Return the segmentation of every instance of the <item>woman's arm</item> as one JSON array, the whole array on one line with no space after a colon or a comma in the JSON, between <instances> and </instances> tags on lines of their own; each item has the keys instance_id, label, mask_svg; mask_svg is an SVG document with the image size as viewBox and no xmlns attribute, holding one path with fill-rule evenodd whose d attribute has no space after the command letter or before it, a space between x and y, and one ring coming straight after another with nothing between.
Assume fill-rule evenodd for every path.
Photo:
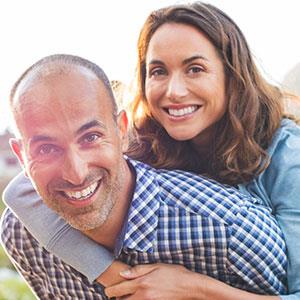
<instances>
[{"instance_id":1,"label":"woman's arm","mask_svg":"<svg viewBox=\"0 0 300 300\"><path fill-rule=\"evenodd\" d=\"M274 137L273 142L269 150L271 161L268 167L257 179L250 183L245 187L241 187L243 191L245 188L250 194L258 197L264 201L271 209L283 232L287 248L288 264L287 275L288 295L281 295L282 300L300 300L300 258L299 254L300 244L300 127L288 120L283 120L284 126L278 131Z\"/></svg>"},{"instance_id":2,"label":"woman's arm","mask_svg":"<svg viewBox=\"0 0 300 300\"><path fill-rule=\"evenodd\" d=\"M73 228L68 224L53 211L46 206L33 187L29 178L22 172L12 180L5 190L3 195L3 199L6 204L18 217L30 232L40 243L46 250L53 253L67 263L86 276L92 282L99 276L98 282L106 285L110 285L120 281L119 272L127 265L117 262L111 266L113 259L113 255L103 247L90 239L79 231Z\"/></svg>"},{"instance_id":3,"label":"woman's arm","mask_svg":"<svg viewBox=\"0 0 300 300\"><path fill-rule=\"evenodd\" d=\"M277 138L277 140L272 149L272 159L270 165L264 174L260 177L260 182L264 188L270 200L270 204L274 214L283 232L287 246L288 262L288 267L287 271L289 296L282 296L282 300L300 300L300 258L299 254L300 244L300 127L291 122L289 126L283 127L281 134Z\"/></svg>"}]
</instances>

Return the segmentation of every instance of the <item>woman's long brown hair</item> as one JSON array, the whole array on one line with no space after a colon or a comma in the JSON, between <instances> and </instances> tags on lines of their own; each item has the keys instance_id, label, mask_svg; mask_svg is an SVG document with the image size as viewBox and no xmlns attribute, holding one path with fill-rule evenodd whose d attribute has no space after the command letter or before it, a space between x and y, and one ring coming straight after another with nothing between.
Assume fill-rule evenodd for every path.
<instances>
[{"instance_id":1,"label":"woman's long brown hair","mask_svg":"<svg viewBox=\"0 0 300 300\"><path fill-rule=\"evenodd\" d=\"M247 182L262 172L267 166L269 162L266 150L270 144L275 131L279 128L283 116L282 93L278 88L268 83L261 75L256 67L243 34L236 24L223 12L212 5L196 2L192 4L172 6L155 11L148 17L141 31L138 43L137 92L132 106L134 134L128 154L132 157L141 160L158 168L181 169L207 175L222 182L235 185L239 183ZM228 107L224 116L216 125L215 132L212 143L206 151L195 149L190 141L177 141L171 138L164 129L151 115L145 95L145 86L146 70L145 59L149 43L156 30L165 23L181 23L191 25L206 35L215 47L224 65L226 80L226 96L228 100Z\"/></svg>"}]
</instances>

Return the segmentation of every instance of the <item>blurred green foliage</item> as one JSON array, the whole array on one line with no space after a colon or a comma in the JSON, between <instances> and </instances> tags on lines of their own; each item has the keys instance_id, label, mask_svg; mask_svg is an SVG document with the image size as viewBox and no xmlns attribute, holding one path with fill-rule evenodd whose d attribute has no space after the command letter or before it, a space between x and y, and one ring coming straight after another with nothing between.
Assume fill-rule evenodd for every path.
<instances>
[{"instance_id":1,"label":"blurred green foliage","mask_svg":"<svg viewBox=\"0 0 300 300\"><path fill-rule=\"evenodd\" d=\"M13 270L14 268L12 264L8 258L3 248L2 247L1 245L0 247L0 271L2 267L3 268L9 268Z\"/></svg>"},{"instance_id":2,"label":"blurred green foliage","mask_svg":"<svg viewBox=\"0 0 300 300\"><path fill-rule=\"evenodd\" d=\"M11 269L0 269L0 300L33 300L37 298L32 294L24 280L15 272L10 270Z\"/></svg>"}]
</instances>

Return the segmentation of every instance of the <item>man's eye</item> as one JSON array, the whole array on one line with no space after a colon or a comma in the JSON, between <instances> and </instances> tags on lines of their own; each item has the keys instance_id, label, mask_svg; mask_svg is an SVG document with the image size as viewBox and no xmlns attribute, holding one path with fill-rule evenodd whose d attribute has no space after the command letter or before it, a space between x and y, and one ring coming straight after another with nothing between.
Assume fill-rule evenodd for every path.
<instances>
[{"instance_id":1,"label":"man's eye","mask_svg":"<svg viewBox=\"0 0 300 300\"><path fill-rule=\"evenodd\" d=\"M94 143L96 141L100 138L100 135L98 134L92 133L94 134L89 134L84 136L81 140L80 142L86 144Z\"/></svg>"},{"instance_id":2,"label":"man's eye","mask_svg":"<svg viewBox=\"0 0 300 300\"><path fill-rule=\"evenodd\" d=\"M55 145L46 144L41 146L37 149L37 153L40 155L47 156L45 155L50 155L58 152L59 151L58 147L54 146Z\"/></svg>"}]
</instances>

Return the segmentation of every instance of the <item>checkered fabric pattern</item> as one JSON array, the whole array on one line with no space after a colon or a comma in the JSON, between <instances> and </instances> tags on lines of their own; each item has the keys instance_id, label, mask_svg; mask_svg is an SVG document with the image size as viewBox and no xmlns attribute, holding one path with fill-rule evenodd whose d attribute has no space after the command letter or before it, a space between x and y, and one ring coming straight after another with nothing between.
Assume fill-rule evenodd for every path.
<instances>
[{"instance_id":1,"label":"checkered fabric pattern","mask_svg":"<svg viewBox=\"0 0 300 300\"><path fill-rule=\"evenodd\" d=\"M41 247L38 243L22 224L10 210L7 208L2 217L1 237L3 246L7 252L16 268L30 286L38 298L42 300L52 300L56 299L63 300L104 300L108 299L105 295L100 285L96 283L90 284L87 278Z\"/></svg>"},{"instance_id":2,"label":"checkered fabric pattern","mask_svg":"<svg viewBox=\"0 0 300 300\"><path fill-rule=\"evenodd\" d=\"M121 248L116 250L121 260L131 265L142 263L168 263L181 264L191 270L208 275L236 287L262 294L285 294L286 249L282 234L270 212L256 200L240 194L233 188L223 186L211 180L188 173L177 171L155 170L144 164L129 160L136 171L136 186L128 216L128 220L124 226ZM85 277L39 246L37 241L31 236L12 213L8 210L2 219L2 241L8 253L21 273L41 299L106 299L100 286L90 284Z\"/></svg>"},{"instance_id":3,"label":"checkered fabric pattern","mask_svg":"<svg viewBox=\"0 0 300 300\"><path fill-rule=\"evenodd\" d=\"M152 263L159 262L185 265L189 269L213 277L231 285L246 290L264 294L283 294L287 291L285 287L287 259L284 239L275 219L267 208L258 200L242 194L232 187L222 185L210 179L181 171L156 170L142 163L130 160L136 171L137 183L128 218L128 223L122 250L121 259L132 265L140 263Z\"/></svg>"}]
</instances>

